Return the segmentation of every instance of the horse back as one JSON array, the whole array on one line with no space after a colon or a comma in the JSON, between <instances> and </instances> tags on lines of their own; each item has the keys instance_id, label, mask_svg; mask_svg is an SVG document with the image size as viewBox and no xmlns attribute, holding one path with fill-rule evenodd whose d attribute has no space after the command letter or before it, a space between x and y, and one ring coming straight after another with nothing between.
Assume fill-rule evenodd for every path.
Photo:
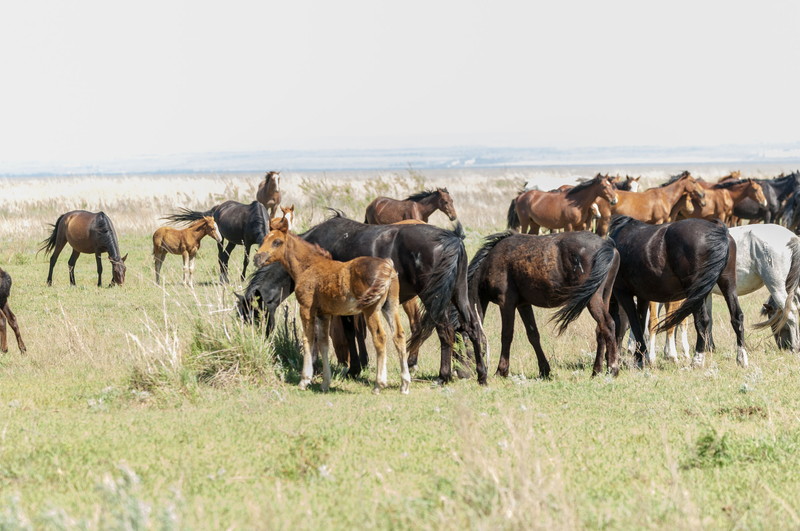
<instances>
[{"instance_id":1,"label":"horse back","mask_svg":"<svg viewBox=\"0 0 800 531\"><path fill-rule=\"evenodd\" d=\"M93 213L81 210L69 212L62 218L61 225L58 229L63 229L66 240L73 249L81 253L92 254L105 251L105 247L99 237L99 227L105 220L99 219L100 213Z\"/></svg>"},{"instance_id":2,"label":"horse back","mask_svg":"<svg viewBox=\"0 0 800 531\"><path fill-rule=\"evenodd\" d=\"M369 224L390 224L409 219L414 219L413 214L416 204L412 201L402 201L387 197L381 196L371 202L366 209L365 221Z\"/></svg>"}]
</instances>

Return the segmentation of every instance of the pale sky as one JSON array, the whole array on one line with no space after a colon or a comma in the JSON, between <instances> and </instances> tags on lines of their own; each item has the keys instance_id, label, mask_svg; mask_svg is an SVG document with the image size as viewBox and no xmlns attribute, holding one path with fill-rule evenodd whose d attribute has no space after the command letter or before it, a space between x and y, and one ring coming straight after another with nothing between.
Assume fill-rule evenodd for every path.
<instances>
[{"instance_id":1,"label":"pale sky","mask_svg":"<svg viewBox=\"0 0 800 531\"><path fill-rule=\"evenodd\" d=\"M669 146L800 142L800 3L796 0L724 1L683 0L658 2L637 0L567 1L378 0L213 2L24 0L0 6L0 164L31 161L90 162L142 155L283 149L424 147L457 145L531 147L646 145Z\"/></svg>"}]
</instances>

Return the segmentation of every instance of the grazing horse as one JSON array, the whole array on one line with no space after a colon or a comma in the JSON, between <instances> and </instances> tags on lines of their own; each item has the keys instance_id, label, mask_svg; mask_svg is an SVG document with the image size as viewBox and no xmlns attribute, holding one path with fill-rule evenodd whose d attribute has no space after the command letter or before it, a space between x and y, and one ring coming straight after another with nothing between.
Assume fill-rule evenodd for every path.
<instances>
[{"instance_id":1,"label":"grazing horse","mask_svg":"<svg viewBox=\"0 0 800 531\"><path fill-rule=\"evenodd\" d=\"M195 267L195 257L200 247L201 239L206 236L212 236L219 244L222 240L213 217L207 216L193 222L186 229L177 229L170 227L160 227L153 233L153 252L155 269L156 283L160 284L160 271L167 253L182 255L183 259L183 283L193 285L193 275Z\"/></svg>"},{"instance_id":2,"label":"grazing horse","mask_svg":"<svg viewBox=\"0 0 800 531\"><path fill-rule=\"evenodd\" d=\"M254 264L258 267L278 261L289 273L295 283L295 295L299 305L303 330L304 359L300 386L303 390L310 384L313 374L313 354L319 351L323 365L323 391L329 390L331 375L328 353L328 338L332 316L363 315L376 349L377 362L375 393L387 386L386 345L386 332L380 318L381 311L393 332L392 339L400 358L401 376L401 394L409 393L410 379L404 333L399 313L399 280L391 259L363 256L344 262L333 260L330 254L317 245L308 242L288 231L288 222L268 233L254 257Z\"/></svg>"},{"instance_id":3,"label":"grazing horse","mask_svg":"<svg viewBox=\"0 0 800 531\"><path fill-rule=\"evenodd\" d=\"M252 245L260 245L269 230L269 218L264 206L255 200L249 204L244 204L234 201L226 201L205 212L192 211L184 208L177 213L163 218L175 222L193 222L207 216L212 216L217 225L222 240L217 243L220 272L220 280L223 284L228 282L228 263L231 253L236 245L243 245L245 249L241 279L244 281L249 260L249 253ZM227 244L223 249L223 240L228 240Z\"/></svg>"},{"instance_id":4,"label":"grazing horse","mask_svg":"<svg viewBox=\"0 0 800 531\"><path fill-rule=\"evenodd\" d=\"M53 270L59 255L68 242L74 251L68 261L70 281L70 285L75 285L74 268L80 253L95 254L98 277L98 286L102 285L102 270L101 253L108 253L109 259L112 265L112 277L111 286L124 284L127 254L121 258L116 232L110 218L103 212L93 213L81 210L75 210L61 215L53 226L53 230L49 238L43 241L39 251L43 251L47 254L52 253L47 281L48 286L52 285Z\"/></svg>"},{"instance_id":5,"label":"grazing horse","mask_svg":"<svg viewBox=\"0 0 800 531\"><path fill-rule=\"evenodd\" d=\"M662 321L657 329L664 330L674 327L690 315L694 316L697 340L693 365L703 366L705 354L712 347L710 318L705 301L716 283L719 287L728 307L737 343L737 362L742 366L747 366L747 354L744 343L743 316L736 293L736 243L721 222L696 219L690 219L659 225L650 225L626 216L620 216L612 221L609 233L619 252L621 261L613 292L617 304L612 304L612 313L615 319L618 345L628 327L628 321L636 343L635 358L640 367L648 357L644 336L644 315L650 301L665 302L685 299L678 308Z\"/></svg>"},{"instance_id":6,"label":"grazing horse","mask_svg":"<svg viewBox=\"0 0 800 531\"><path fill-rule=\"evenodd\" d=\"M409 196L404 200L398 200L386 197L378 197L367 206L364 224L390 224L405 220L419 220L427 223L430 216L437 210L442 211L451 221L455 221L457 217L452 198L446 188L438 188L434 190L427 190Z\"/></svg>"},{"instance_id":7,"label":"grazing horse","mask_svg":"<svg viewBox=\"0 0 800 531\"><path fill-rule=\"evenodd\" d=\"M613 204L617 203L617 192L612 185L608 177L599 174L592 179L584 182L566 191L544 192L533 190L521 193L511 202L508 212L508 228L515 230L519 228L523 233L538 234L541 227L552 229L563 229L570 231L582 228L591 215L590 211L594 202L601 197Z\"/></svg>"},{"instance_id":8,"label":"grazing horse","mask_svg":"<svg viewBox=\"0 0 800 531\"><path fill-rule=\"evenodd\" d=\"M617 346L613 319L609 313L609 306L613 285L619 266L619 255L611 242L589 232L575 232L544 236L523 235L508 231L487 237L485 245L476 253L469 266L469 291L471 304L479 304L480 319L483 319L489 302L493 302L500 307L502 322L502 344L497 373L508 377L510 348L514 332L515 310L522 318L528 338L536 353L541 377L549 377L550 367L542 348L532 306L549 308L562 307L555 315L561 333L587 306L593 319L597 322L596 335L598 349L593 368L593 376L602 372L602 351L606 353L607 368L614 375L618 374Z\"/></svg>"},{"instance_id":9,"label":"grazing horse","mask_svg":"<svg viewBox=\"0 0 800 531\"><path fill-rule=\"evenodd\" d=\"M734 227L728 230L736 245L736 290L738 296L746 295L766 286L770 294L768 318L765 322L754 325L755 329L770 326L779 348L800 349L800 337L798 337L798 315L796 305L796 298L800 284L800 238L784 227L773 224ZM668 338L664 353L667 358L673 360L677 359L677 351L675 347L674 330L667 330ZM654 318L651 312L651 344L650 355L653 356L655 344L655 334ZM667 313L673 311L675 303L667 303ZM715 286L712 292L721 296L719 288ZM709 300L706 304L710 315L711 305ZM713 335L710 339L713 347Z\"/></svg>"},{"instance_id":10,"label":"grazing horse","mask_svg":"<svg viewBox=\"0 0 800 531\"><path fill-rule=\"evenodd\" d=\"M256 200L260 203L267 209L270 218L273 218L281 201L280 178L280 172L274 171L270 171L266 173L264 180L260 182L258 188L256 196Z\"/></svg>"},{"instance_id":11,"label":"grazing horse","mask_svg":"<svg viewBox=\"0 0 800 531\"><path fill-rule=\"evenodd\" d=\"M695 202L693 213L683 213L679 215L687 218L718 219L728 224L734 214L735 206L747 198L751 199L763 207L767 207L767 201L760 184L752 179L744 179L740 180L731 180L721 183L710 185L705 189L705 205Z\"/></svg>"},{"instance_id":12,"label":"grazing horse","mask_svg":"<svg viewBox=\"0 0 800 531\"><path fill-rule=\"evenodd\" d=\"M9 305L8 302L12 285L12 281L11 276L0 267L0 350L4 353L8 352L6 320L15 334L18 347L21 353L26 353L26 347L22 339L16 317Z\"/></svg>"},{"instance_id":13,"label":"grazing horse","mask_svg":"<svg viewBox=\"0 0 800 531\"><path fill-rule=\"evenodd\" d=\"M651 224L660 224L668 221L676 205L681 202L685 194L689 194L700 202L703 201L704 192L691 175L685 173L672 182L663 186L652 188L639 193L618 191L618 202L614 206L603 200L597 201L601 214L601 221L598 225L598 235L605 235L612 215L624 215Z\"/></svg>"}]
</instances>

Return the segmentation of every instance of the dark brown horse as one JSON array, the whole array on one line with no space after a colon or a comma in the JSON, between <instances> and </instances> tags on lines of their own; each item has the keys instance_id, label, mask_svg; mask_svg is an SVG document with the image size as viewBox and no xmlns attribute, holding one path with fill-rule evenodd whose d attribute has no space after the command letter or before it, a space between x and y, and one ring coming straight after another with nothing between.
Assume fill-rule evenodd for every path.
<instances>
[{"instance_id":1,"label":"dark brown horse","mask_svg":"<svg viewBox=\"0 0 800 531\"><path fill-rule=\"evenodd\" d=\"M536 190L532 190L519 194L511 203L508 213L508 228L516 229L533 234L538 234L541 227L552 229L578 230L582 228L591 215L592 204L600 197L604 198L612 204L617 204L617 194L608 176L598 175L593 178L565 191L544 192Z\"/></svg>"},{"instance_id":2,"label":"dark brown horse","mask_svg":"<svg viewBox=\"0 0 800 531\"><path fill-rule=\"evenodd\" d=\"M603 354L605 352L608 371L615 375L618 371L617 352L614 323L609 311L609 303L620 260L612 242L586 231L540 236L523 235L509 231L489 236L486 243L476 254L469 266L469 291L471 305L478 303L481 320L490 301L500 306L502 322L502 345L497 374L508 376L510 347L514 332L515 311L519 313L525 326L528 339L536 352L541 376L547 378L550 372L550 367L542 348L532 306L549 308L562 307L555 315L561 333L586 307L596 322L597 355L593 367L593 375L602 372Z\"/></svg>"},{"instance_id":3,"label":"dark brown horse","mask_svg":"<svg viewBox=\"0 0 800 531\"><path fill-rule=\"evenodd\" d=\"M98 286L102 285L102 270L101 253L108 253L109 259L112 265L112 279L111 286L124 284L126 270L125 263L127 256L121 257L116 233L110 218L102 212L94 213L78 210L62 214L53 226L53 230L49 238L43 241L40 250L47 254L52 253L47 281L47 286L52 285L53 270L59 255L68 242L74 251L68 261L70 281L70 285L75 285L74 268L80 253L95 254L98 277Z\"/></svg>"},{"instance_id":4,"label":"dark brown horse","mask_svg":"<svg viewBox=\"0 0 800 531\"><path fill-rule=\"evenodd\" d=\"M24 354L26 351L26 347L22 339L15 314L12 311L8 303L12 284L11 276L0 267L0 351L8 353L6 320L15 334L19 350Z\"/></svg>"},{"instance_id":5,"label":"dark brown horse","mask_svg":"<svg viewBox=\"0 0 800 531\"><path fill-rule=\"evenodd\" d=\"M614 297L622 311L612 303L612 313L615 317L618 344L622 339L629 324L636 343L635 358L640 367L647 356L647 347L644 337L644 315L650 301L665 302L685 299L681 305L660 323L659 332L674 327L690 315L694 316L697 340L693 364L703 366L706 351L712 348L710 317L705 301L717 284L728 307L737 343L737 363L747 366L747 354L744 343L743 314L738 302L736 282L736 244L724 224L700 219L690 219L659 225L651 225L621 215L613 220L609 232L609 238L613 240L620 255L621 263L614 287Z\"/></svg>"},{"instance_id":6,"label":"dark brown horse","mask_svg":"<svg viewBox=\"0 0 800 531\"><path fill-rule=\"evenodd\" d=\"M366 210L365 223L370 224L391 224L406 220L419 220L427 223L430 216L437 210L441 210L452 222L458 218L454 207L452 198L446 188L438 188L434 190L427 190L409 196L404 200L398 200L386 197L378 197L369 204Z\"/></svg>"},{"instance_id":7,"label":"dark brown horse","mask_svg":"<svg viewBox=\"0 0 800 531\"><path fill-rule=\"evenodd\" d=\"M267 172L263 181L259 184L256 196L256 200L265 207L269 214L269 218L274 218L278 207L281 201L280 178L280 172L274 171Z\"/></svg>"}]
</instances>

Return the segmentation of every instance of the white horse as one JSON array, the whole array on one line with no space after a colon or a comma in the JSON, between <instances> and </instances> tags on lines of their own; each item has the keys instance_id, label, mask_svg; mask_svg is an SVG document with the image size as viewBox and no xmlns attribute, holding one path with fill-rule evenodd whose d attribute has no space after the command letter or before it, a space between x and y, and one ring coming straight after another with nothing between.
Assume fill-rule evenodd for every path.
<instances>
[{"instance_id":1,"label":"white horse","mask_svg":"<svg viewBox=\"0 0 800 531\"><path fill-rule=\"evenodd\" d=\"M766 286L770 294L770 300L765 306L765 314L769 317L767 321L753 325L757 328L771 327L779 348L789 347L793 350L800 348L800 340L798 332L798 315L796 304L800 282L800 238L783 226L772 224L757 224L730 228L729 231L737 246L736 263L738 296L746 295ZM665 358L673 360L677 359L676 339L678 327L667 331L668 339L664 349ZM650 319L651 327L649 361L654 362L656 336L653 325L656 319ZM685 322L681 324L684 355L689 358L689 347L686 331L689 325ZM711 300L710 295L706 304L711 317ZM715 285L712 293L720 295L719 288Z\"/></svg>"}]
</instances>

